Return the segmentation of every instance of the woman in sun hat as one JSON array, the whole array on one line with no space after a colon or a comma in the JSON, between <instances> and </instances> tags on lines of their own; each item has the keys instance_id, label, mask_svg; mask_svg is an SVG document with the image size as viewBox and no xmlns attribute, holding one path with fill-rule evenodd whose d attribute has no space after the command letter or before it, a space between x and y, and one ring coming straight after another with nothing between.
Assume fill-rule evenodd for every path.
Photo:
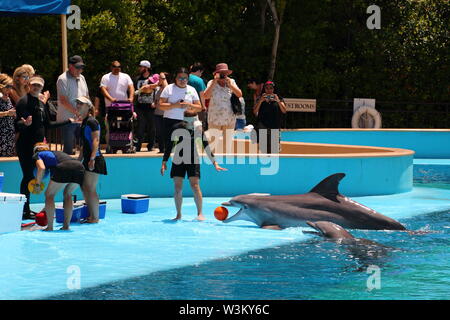
<instances>
[{"instance_id":1,"label":"woman in sun hat","mask_svg":"<svg viewBox=\"0 0 450 320\"><path fill-rule=\"evenodd\" d=\"M206 89L204 92L204 99L210 99L208 109L208 129L219 130L219 136L221 135L223 139L223 146L228 148L231 146L232 140L231 134L234 132L236 121L236 116L232 110L231 99L233 92L238 98L242 97L242 92L237 85L234 79L229 77L233 71L229 69L227 63L218 63L213 73L214 79L209 81ZM228 140L226 137L227 131L230 136Z\"/></svg>"}]
</instances>

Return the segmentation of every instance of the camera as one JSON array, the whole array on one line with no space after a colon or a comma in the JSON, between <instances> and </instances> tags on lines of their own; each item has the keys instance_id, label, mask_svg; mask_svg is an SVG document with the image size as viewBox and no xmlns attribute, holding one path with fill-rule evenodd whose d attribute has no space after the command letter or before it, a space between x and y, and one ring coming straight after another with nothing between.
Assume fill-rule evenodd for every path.
<instances>
[{"instance_id":1,"label":"camera","mask_svg":"<svg viewBox=\"0 0 450 320\"><path fill-rule=\"evenodd\" d=\"M225 79L226 77L226 75L224 74L220 74L220 79Z\"/></svg>"},{"instance_id":2,"label":"camera","mask_svg":"<svg viewBox=\"0 0 450 320\"><path fill-rule=\"evenodd\" d=\"M267 94L266 99L271 100L272 100L276 97L273 95L268 95Z\"/></svg>"}]
</instances>

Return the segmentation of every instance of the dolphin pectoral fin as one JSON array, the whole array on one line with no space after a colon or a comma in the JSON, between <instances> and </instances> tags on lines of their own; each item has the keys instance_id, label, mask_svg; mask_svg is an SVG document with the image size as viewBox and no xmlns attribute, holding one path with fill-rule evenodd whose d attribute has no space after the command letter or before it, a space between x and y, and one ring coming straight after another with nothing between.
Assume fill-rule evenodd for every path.
<instances>
[{"instance_id":1,"label":"dolphin pectoral fin","mask_svg":"<svg viewBox=\"0 0 450 320\"><path fill-rule=\"evenodd\" d=\"M282 228L278 225L264 225L260 227L263 229L276 230L282 230Z\"/></svg>"},{"instance_id":2,"label":"dolphin pectoral fin","mask_svg":"<svg viewBox=\"0 0 450 320\"><path fill-rule=\"evenodd\" d=\"M337 173L332 175L331 175L324 179L312 189L311 190L310 192L319 194L328 199L335 202L338 202L337 197L339 194L338 185L339 187L339 182L345 177L345 173Z\"/></svg>"}]
</instances>

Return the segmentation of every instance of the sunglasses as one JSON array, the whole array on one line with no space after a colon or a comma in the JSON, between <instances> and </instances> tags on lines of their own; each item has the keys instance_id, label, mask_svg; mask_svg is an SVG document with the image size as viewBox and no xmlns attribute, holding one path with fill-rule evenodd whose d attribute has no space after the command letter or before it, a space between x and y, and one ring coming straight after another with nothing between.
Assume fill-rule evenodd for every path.
<instances>
[{"instance_id":1,"label":"sunglasses","mask_svg":"<svg viewBox=\"0 0 450 320\"><path fill-rule=\"evenodd\" d=\"M177 78L179 81L186 81L189 79L186 77L181 77Z\"/></svg>"},{"instance_id":2,"label":"sunglasses","mask_svg":"<svg viewBox=\"0 0 450 320\"><path fill-rule=\"evenodd\" d=\"M11 85L6 85L5 88L7 89L11 89L14 87Z\"/></svg>"},{"instance_id":3,"label":"sunglasses","mask_svg":"<svg viewBox=\"0 0 450 320\"><path fill-rule=\"evenodd\" d=\"M112 68L121 68L121 66L119 66L113 65Z\"/></svg>"},{"instance_id":4,"label":"sunglasses","mask_svg":"<svg viewBox=\"0 0 450 320\"><path fill-rule=\"evenodd\" d=\"M75 68L79 70L84 69L84 66L75 66Z\"/></svg>"},{"instance_id":5,"label":"sunglasses","mask_svg":"<svg viewBox=\"0 0 450 320\"><path fill-rule=\"evenodd\" d=\"M25 80L29 80L31 78L27 75L24 75L20 76L20 77Z\"/></svg>"}]
</instances>

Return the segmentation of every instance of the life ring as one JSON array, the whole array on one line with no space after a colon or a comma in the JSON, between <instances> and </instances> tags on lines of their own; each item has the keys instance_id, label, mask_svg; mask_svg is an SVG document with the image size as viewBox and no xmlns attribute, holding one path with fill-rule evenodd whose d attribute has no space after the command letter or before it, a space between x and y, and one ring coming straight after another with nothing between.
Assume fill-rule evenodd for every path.
<instances>
[{"instance_id":1,"label":"life ring","mask_svg":"<svg viewBox=\"0 0 450 320\"><path fill-rule=\"evenodd\" d=\"M354 114L352 118L352 128L372 128L377 129L381 128L381 115L375 108L366 106L361 106L363 107L358 108Z\"/></svg>"}]
</instances>

